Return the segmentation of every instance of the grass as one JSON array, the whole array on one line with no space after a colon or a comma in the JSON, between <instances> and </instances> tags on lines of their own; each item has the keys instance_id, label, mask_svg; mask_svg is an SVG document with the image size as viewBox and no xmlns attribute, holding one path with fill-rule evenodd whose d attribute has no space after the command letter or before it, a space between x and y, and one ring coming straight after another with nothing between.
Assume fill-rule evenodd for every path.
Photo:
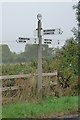
<instances>
[{"instance_id":1,"label":"grass","mask_svg":"<svg viewBox=\"0 0 80 120\"><path fill-rule=\"evenodd\" d=\"M70 114L74 113L78 111L78 97L76 96L64 96L66 97L56 98L47 98L44 100L38 102L32 103L31 102L25 103L17 103L13 104L3 105L2 112L3 119L4 118L27 118L42 117L51 117L58 116L60 114L64 115L65 114Z\"/></svg>"}]
</instances>

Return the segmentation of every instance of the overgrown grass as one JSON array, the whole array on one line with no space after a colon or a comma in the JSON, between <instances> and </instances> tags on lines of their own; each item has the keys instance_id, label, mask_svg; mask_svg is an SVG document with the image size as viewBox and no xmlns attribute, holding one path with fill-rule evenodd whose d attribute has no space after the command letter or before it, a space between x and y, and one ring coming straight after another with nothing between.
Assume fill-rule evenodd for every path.
<instances>
[{"instance_id":1,"label":"overgrown grass","mask_svg":"<svg viewBox=\"0 0 80 120\"><path fill-rule=\"evenodd\" d=\"M57 116L61 114L63 115L68 114L76 113L78 110L78 97L76 96L64 96L66 97L56 98L47 98L44 100L38 102L32 103L18 103L6 105L3 106L2 110L2 114L3 118L27 118L42 117L52 117Z\"/></svg>"}]
</instances>

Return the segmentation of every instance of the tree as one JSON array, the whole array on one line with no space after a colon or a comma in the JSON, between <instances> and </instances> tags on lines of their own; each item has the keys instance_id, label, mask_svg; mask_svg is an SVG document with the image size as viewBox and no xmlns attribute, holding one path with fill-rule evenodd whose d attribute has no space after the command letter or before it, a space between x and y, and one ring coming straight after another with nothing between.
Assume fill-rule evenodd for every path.
<instances>
[{"instance_id":1,"label":"tree","mask_svg":"<svg viewBox=\"0 0 80 120\"><path fill-rule=\"evenodd\" d=\"M77 65L78 61L78 46L77 41L72 38L67 40L66 41L66 42L64 46L59 50L57 57L57 61L58 67L57 65L58 68L57 69L59 72L59 76L61 77L60 82L64 87L70 86L68 85L72 83L71 81L77 80L76 79L77 74L78 76L78 69Z\"/></svg>"},{"instance_id":2,"label":"tree","mask_svg":"<svg viewBox=\"0 0 80 120\"><path fill-rule=\"evenodd\" d=\"M12 61L12 54L8 46L9 45L3 44L5 45L1 45L2 53L2 62L5 63L10 63L8 62Z\"/></svg>"}]
</instances>

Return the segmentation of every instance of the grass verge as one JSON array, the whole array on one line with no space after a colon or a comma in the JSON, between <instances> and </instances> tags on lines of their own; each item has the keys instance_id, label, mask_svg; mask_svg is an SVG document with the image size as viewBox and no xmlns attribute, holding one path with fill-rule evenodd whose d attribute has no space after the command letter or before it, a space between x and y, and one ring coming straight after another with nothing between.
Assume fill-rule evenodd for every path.
<instances>
[{"instance_id":1,"label":"grass verge","mask_svg":"<svg viewBox=\"0 0 80 120\"><path fill-rule=\"evenodd\" d=\"M17 103L5 105L3 105L2 110L2 114L3 118L27 118L42 117L50 117L61 116L74 113L78 111L78 96L66 96L64 97L57 98L53 97L55 98L50 97L45 99L38 102L30 103L32 102L21 103Z\"/></svg>"}]
</instances>

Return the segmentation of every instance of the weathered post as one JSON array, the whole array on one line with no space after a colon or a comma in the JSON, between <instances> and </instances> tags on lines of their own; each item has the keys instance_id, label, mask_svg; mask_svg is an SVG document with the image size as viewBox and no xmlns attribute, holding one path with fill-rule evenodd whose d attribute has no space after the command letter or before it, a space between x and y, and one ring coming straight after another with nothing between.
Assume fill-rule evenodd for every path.
<instances>
[{"instance_id":1,"label":"weathered post","mask_svg":"<svg viewBox=\"0 0 80 120\"><path fill-rule=\"evenodd\" d=\"M42 41L41 28L42 30L41 25L41 18L42 18L41 14L39 14L37 15L38 23L38 43L39 41L38 48L38 80L37 84L38 94L41 98L42 96Z\"/></svg>"}]
</instances>

